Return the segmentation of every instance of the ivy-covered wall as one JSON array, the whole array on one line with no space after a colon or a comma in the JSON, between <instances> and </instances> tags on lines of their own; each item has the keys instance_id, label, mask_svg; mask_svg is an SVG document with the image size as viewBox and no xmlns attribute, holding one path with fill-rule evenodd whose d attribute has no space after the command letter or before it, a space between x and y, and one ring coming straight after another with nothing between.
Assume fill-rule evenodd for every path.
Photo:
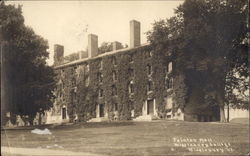
<instances>
[{"instance_id":1,"label":"ivy-covered wall","mask_svg":"<svg viewBox=\"0 0 250 156\"><path fill-rule=\"evenodd\" d=\"M134 117L142 116L142 108L145 101L150 98L155 100L157 113L159 117L165 117L166 110L165 107L164 98L173 94L173 91L167 92L165 81L167 75L166 70L169 60L159 52L153 51L149 45L148 45L121 52L118 52L111 55L104 55L96 58L83 61L77 64L65 65L64 67L56 68L58 76L58 87L56 91L57 100L57 104L66 106L70 121L74 120L76 115L78 116L78 120L85 121L96 117L96 108L98 104L104 104L104 109L109 119L114 121L115 111L118 111L118 120L127 120L131 119L131 111L134 110ZM128 86L131 82L133 85L133 93L131 93ZM103 89L103 96L99 98L99 91ZM148 83L151 83L150 86L151 91L149 91Z\"/></svg>"}]
</instances>

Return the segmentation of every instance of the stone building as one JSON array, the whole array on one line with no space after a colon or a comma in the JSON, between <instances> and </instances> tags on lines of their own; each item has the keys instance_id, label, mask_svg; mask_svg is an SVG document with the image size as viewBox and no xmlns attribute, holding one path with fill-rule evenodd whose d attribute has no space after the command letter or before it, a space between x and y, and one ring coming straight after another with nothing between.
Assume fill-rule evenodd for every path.
<instances>
[{"instance_id":1,"label":"stone building","mask_svg":"<svg viewBox=\"0 0 250 156\"><path fill-rule=\"evenodd\" d=\"M131 119L137 121L158 119L162 118L195 121L213 121L219 119L217 111L211 111L207 110L201 111L201 114L190 113L177 107L178 103L174 98L178 93L174 92L174 87L178 86L182 81L181 76L173 77L172 73L175 69L174 60L162 60L160 56L151 48L150 44L141 44L140 35L140 22L133 20L130 23L130 47L121 50L121 43L115 41L112 46L114 50L98 55L98 36L93 34L88 34L88 44L87 57L82 57L78 60L66 63L63 61L64 55L64 47L60 45L54 45L54 65L57 75L57 88L55 92L56 97L53 109L48 114L47 123L64 122L72 122L76 120L83 120L96 122L110 120L124 120ZM195 94L192 101L197 102ZM81 53L79 56L83 56ZM185 109L188 109L188 105Z\"/></svg>"}]
</instances>

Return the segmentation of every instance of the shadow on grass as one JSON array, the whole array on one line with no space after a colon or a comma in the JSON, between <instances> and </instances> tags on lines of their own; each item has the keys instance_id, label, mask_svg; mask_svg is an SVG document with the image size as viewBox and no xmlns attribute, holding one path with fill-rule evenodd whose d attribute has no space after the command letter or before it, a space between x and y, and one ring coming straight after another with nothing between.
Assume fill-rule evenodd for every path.
<instances>
[{"instance_id":1,"label":"shadow on grass","mask_svg":"<svg viewBox=\"0 0 250 156\"><path fill-rule=\"evenodd\" d=\"M131 121L117 121L115 122L95 122L91 123L83 122L71 123L53 124L37 125L29 126L11 127L1 127L1 131L6 130L14 130L12 131L19 130L32 130L37 128L38 129L46 129L44 128L53 129L67 129L84 128L99 128L112 127L129 126L135 125L135 123Z\"/></svg>"}]
</instances>

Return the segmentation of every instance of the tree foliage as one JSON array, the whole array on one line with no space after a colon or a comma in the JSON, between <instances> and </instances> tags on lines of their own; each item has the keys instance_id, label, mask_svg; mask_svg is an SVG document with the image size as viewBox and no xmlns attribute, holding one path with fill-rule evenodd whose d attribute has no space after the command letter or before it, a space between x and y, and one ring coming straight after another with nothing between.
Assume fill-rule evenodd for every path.
<instances>
[{"instance_id":1,"label":"tree foliage","mask_svg":"<svg viewBox=\"0 0 250 156\"><path fill-rule=\"evenodd\" d=\"M45 63L49 55L48 50L48 42L38 35L36 35L32 28L25 26L22 14L21 6L16 7L12 5L6 5L2 2L0 5L0 27L2 55L1 69L3 73L3 94L2 105L5 111L18 115L24 116L28 115L31 122L38 111L43 114L45 110L49 110L52 106L53 95L52 91L54 87L54 70ZM1 114L5 116L5 113Z\"/></svg>"},{"instance_id":2,"label":"tree foliage","mask_svg":"<svg viewBox=\"0 0 250 156\"><path fill-rule=\"evenodd\" d=\"M166 56L172 56L175 61L175 74L184 74L186 79L185 81L189 91L186 96L190 95L190 91L198 86L201 86L200 91L205 93L204 100L208 106L215 104L219 105L222 113L228 92L237 89L244 93L249 87L246 81L249 73L247 68L248 58L248 39L249 35L247 23L248 23L248 8L249 8L247 0L222 0L218 1L210 0L187 0L175 10L175 15L169 19L159 21L154 23L153 30L148 32L148 39L154 48L164 52ZM227 100L231 103L242 108L248 108L248 105L245 101L249 99L236 100L238 96L227 96ZM221 114L221 120L223 120L223 114Z\"/></svg>"}]
</instances>

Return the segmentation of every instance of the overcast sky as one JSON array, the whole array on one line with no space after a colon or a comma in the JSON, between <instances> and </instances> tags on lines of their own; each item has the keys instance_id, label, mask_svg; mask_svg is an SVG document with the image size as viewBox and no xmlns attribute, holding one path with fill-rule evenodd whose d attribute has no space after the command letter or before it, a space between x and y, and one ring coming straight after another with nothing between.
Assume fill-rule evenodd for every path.
<instances>
[{"instance_id":1,"label":"overcast sky","mask_svg":"<svg viewBox=\"0 0 250 156\"><path fill-rule=\"evenodd\" d=\"M39 2L31 1L19 1L7 2L13 4L21 4L26 25L32 27L36 33L48 40L49 44L50 59L48 61L49 65L53 63L53 44L60 44L64 46L64 55L67 55L71 53L86 49L87 45L87 34L92 33L98 35L99 45L105 41L109 42L116 41L129 45L129 21L133 19L137 20L141 22L141 42L146 44L146 37L145 33L152 28L152 23L161 19L165 19L172 16L176 7L184 1L178 0L167 1L37 1Z\"/></svg>"}]
</instances>

